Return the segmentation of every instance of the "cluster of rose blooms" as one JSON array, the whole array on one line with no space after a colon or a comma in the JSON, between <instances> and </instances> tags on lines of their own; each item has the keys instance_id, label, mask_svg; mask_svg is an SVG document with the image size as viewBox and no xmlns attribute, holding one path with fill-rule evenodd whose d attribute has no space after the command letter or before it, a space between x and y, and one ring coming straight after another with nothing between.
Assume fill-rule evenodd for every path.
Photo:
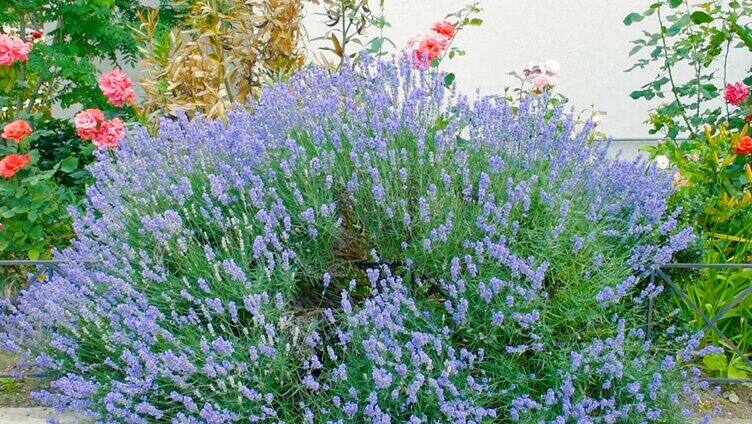
<instances>
[{"instance_id":1,"label":"cluster of rose blooms","mask_svg":"<svg viewBox=\"0 0 752 424\"><path fill-rule=\"evenodd\" d=\"M457 28L453 23L446 21L440 21L433 24L430 32L412 37L407 41L407 52L413 57L415 66L420 69L428 68L432 64L434 60L439 59L448 48L457 33Z\"/></svg>"},{"instance_id":2,"label":"cluster of rose blooms","mask_svg":"<svg viewBox=\"0 0 752 424\"><path fill-rule=\"evenodd\" d=\"M749 99L750 89L742 82L737 82L733 84L727 84L724 91L725 100L730 104L734 106L740 107ZM748 155L752 154L752 137L745 135L736 144L734 148L734 153L742 155ZM752 121L752 114L748 114L746 118L747 123Z\"/></svg>"},{"instance_id":3,"label":"cluster of rose blooms","mask_svg":"<svg viewBox=\"0 0 752 424\"><path fill-rule=\"evenodd\" d=\"M85 109L77 114L74 118L74 123L78 136L85 140L91 140L98 148L116 148L125 133L125 122L118 117L107 121L103 112L98 109ZM116 69L101 76L99 86L109 103L118 107L135 103L136 98L133 83L127 75L120 70ZM11 154L0 160L0 176L11 179L18 172L32 162L30 154ZM23 140L34 132L29 122L23 119L17 119L3 126L2 138L21 144Z\"/></svg>"},{"instance_id":4,"label":"cluster of rose blooms","mask_svg":"<svg viewBox=\"0 0 752 424\"><path fill-rule=\"evenodd\" d=\"M28 56L32 48L32 41L41 39L43 35L42 31L35 31L29 41L6 33L0 32L0 67L8 67L12 65L16 62L25 62L28 60Z\"/></svg>"},{"instance_id":5,"label":"cluster of rose blooms","mask_svg":"<svg viewBox=\"0 0 752 424\"><path fill-rule=\"evenodd\" d=\"M550 89L558 85L559 80L560 64L553 60L547 60L543 63L529 63L523 70L523 75L527 81L532 82L535 92L542 92Z\"/></svg>"},{"instance_id":6,"label":"cluster of rose blooms","mask_svg":"<svg viewBox=\"0 0 752 424\"><path fill-rule=\"evenodd\" d=\"M8 67L12 65L16 62L24 62L28 61L28 56L32 48L32 42L0 31L0 67ZM27 154L23 155L15 154L11 154L0 160L0 176L7 178L13 177L17 172L31 162L31 157ZM18 120L6 125L3 130L2 137L19 143L32 132L29 123L23 120ZM36 31L31 39L36 39L41 38L41 31Z\"/></svg>"},{"instance_id":7,"label":"cluster of rose blooms","mask_svg":"<svg viewBox=\"0 0 752 424\"><path fill-rule=\"evenodd\" d=\"M118 117L107 121L102 110L90 108L79 112L74 118L74 123L78 136L85 140L90 140L98 147L113 148L117 146L125 131L125 122ZM133 83L129 77L119 69L115 69L103 75L99 81L99 86L109 103L120 108L127 104L134 104L136 99Z\"/></svg>"}]
</instances>

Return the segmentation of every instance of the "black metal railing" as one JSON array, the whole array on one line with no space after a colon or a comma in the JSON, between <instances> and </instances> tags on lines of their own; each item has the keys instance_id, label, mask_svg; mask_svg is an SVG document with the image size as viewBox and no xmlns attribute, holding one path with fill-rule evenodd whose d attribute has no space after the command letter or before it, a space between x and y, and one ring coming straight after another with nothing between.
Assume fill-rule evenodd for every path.
<instances>
[{"instance_id":1,"label":"black metal railing","mask_svg":"<svg viewBox=\"0 0 752 424\"><path fill-rule=\"evenodd\" d=\"M691 299L685 290L680 287L664 270L669 269L752 269L752 264L730 264L726 263L720 264L694 263L673 263L652 269L649 273L650 284L654 285L657 277L664 281L674 293L678 295L689 308L700 317L702 324L700 331L704 332L709 329L715 332L724 343L739 356L746 366L752 369L752 361L748 355L741 351L738 347L718 326L718 322L736 307L752 295L752 279L750 279L749 286L745 288L711 317ZM734 384L741 383L752 383L752 378L703 378L704 382ZM653 331L654 303L651 297L648 307L646 335L647 339L652 339Z\"/></svg>"},{"instance_id":2,"label":"black metal railing","mask_svg":"<svg viewBox=\"0 0 752 424\"><path fill-rule=\"evenodd\" d=\"M52 260L0 260L0 267L35 267L36 271L27 278L26 284L30 284L40 280L38 279L43 276L50 279L54 274L54 273L58 268L58 261Z\"/></svg>"},{"instance_id":3,"label":"black metal railing","mask_svg":"<svg viewBox=\"0 0 752 424\"><path fill-rule=\"evenodd\" d=\"M752 296L752 278L749 286L745 288L711 317L692 301L688 294L666 273L666 269L752 269L752 264L714 264L692 263L672 263L655 268L648 272L648 279L653 286L659 277L702 320L702 327L700 331L713 330L725 344L738 355L747 366L752 370L752 361L718 326L718 322L722 319L737 306ZM60 262L53 260L0 260L0 267L36 267L35 272L30 272L24 285L29 285L39 281L43 277L47 279L51 278L59 269ZM655 309L654 301L651 296L648 305L646 331L646 339L652 339L654 334L653 328ZM751 383L752 379L728 378L706 378L703 380L715 383ZM48 376L40 373L15 376L21 378L39 378ZM11 375L0 375L0 379Z\"/></svg>"}]
</instances>

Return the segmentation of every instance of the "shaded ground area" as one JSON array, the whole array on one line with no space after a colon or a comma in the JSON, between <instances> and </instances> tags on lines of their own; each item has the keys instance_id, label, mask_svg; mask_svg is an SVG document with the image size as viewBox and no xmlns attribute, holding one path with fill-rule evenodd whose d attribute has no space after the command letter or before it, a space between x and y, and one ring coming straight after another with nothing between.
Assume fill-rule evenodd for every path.
<instances>
[{"instance_id":1,"label":"shaded ground area","mask_svg":"<svg viewBox=\"0 0 752 424\"><path fill-rule=\"evenodd\" d=\"M7 375L12 373L16 359L11 355L0 351L0 375L4 376L0 378L0 407L22 407L41 406L30 397L31 392L43 386L45 382L38 379L20 379L7 377Z\"/></svg>"},{"instance_id":2,"label":"shaded ground area","mask_svg":"<svg viewBox=\"0 0 752 424\"><path fill-rule=\"evenodd\" d=\"M736 384L738 385L732 385L722 386L722 395L716 395L709 391L702 394L700 408L704 411L711 411L720 405L722 410L721 419L740 419L749 420L752 424L752 388L748 385Z\"/></svg>"}]
</instances>

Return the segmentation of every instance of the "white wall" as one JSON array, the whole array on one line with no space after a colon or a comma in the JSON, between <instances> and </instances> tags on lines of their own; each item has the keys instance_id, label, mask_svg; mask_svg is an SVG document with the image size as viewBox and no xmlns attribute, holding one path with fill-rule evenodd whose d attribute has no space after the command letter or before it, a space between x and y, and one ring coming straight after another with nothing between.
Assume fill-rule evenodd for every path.
<instances>
[{"instance_id":1,"label":"white wall","mask_svg":"<svg viewBox=\"0 0 752 424\"><path fill-rule=\"evenodd\" d=\"M501 93L505 86L514 85L515 81L507 72L521 69L527 62L554 59L561 63L561 82L558 90L570 98L570 103L580 110L593 106L608 112L601 129L617 138L649 137L645 123L650 103L631 99L628 94L655 77L655 70L635 70L629 73L623 72L635 62L628 54L632 47L630 41L639 37L641 28L655 31L658 26L655 16L627 28L622 21L627 14L635 11L642 12L651 4L652 0L481 0L483 24L479 27L470 27L460 33L455 41L456 45L468 51L467 55L442 64L443 68L456 74L459 87L468 94L480 89L481 94ZM428 30L433 22L462 7L470 0L386 0L386 15L392 26L385 33L401 49L409 36ZM739 71L730 73L732 79L739 76L752 65L752 56L739 50L729 61ZM309 32L316 35L323 28L310 9L306 21ZM627 154L636 152L637 144L622 144Z\"/></svg>"}]
</instances>

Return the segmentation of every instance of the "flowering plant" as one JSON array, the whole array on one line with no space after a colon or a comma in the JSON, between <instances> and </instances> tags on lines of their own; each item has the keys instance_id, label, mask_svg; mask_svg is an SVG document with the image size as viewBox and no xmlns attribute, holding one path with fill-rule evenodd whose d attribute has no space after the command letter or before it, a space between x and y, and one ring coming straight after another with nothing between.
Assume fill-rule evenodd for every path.
<instances>
[{"instance_id":1,"label":"flowering plant","mask_svg":"<svg viewBox=\"0 0 752 424\"><path fill-rule=\"evenodd\" d=\"M624 22L630 25L654 15L661 29L656 33L646 32L644 38L635 41L634 53L650 48L651 52L648 58L638 60L634 67L641 68L653 62L660 63L659 75L631 96L636 99L656 97L669 100L652 111L648 122L653 126L651 133L664 133L668 140L648 150L658 167L671 169L678 190L673 200L683 208L682 220L696 227L701 240L697 254L690 261L743 263L752 261L752 227L750 223L752 208L752 172L750 168L752 149L747 123L752 115L749 96L752 76L740 81L728 80L729 54L739 48L748 54L752 47L752 33L746 23L752 15L752 5L748 2L713 2L697 4L679 0L657 1L644 13L631 13ZM684 276L683 283L694 302L712 316L719 312L748 286L749 272L743 271L706 271L698 275ZM742 303L731 310L720 323L720 327L746 352L752 352L752 339L745 328L751 317L749 303ZM745 368L733 352L730 359L715 360L709 369L724 376L743 377L752 370ZM704 326L701 317L693 316L697 327ZM692 75L686 80L678 79L681 74ZM684 311L691 315L695 313L685 305Z\"/></svg>"},{"instance_id":2,"label":"flowering plant","mask_svg":"<svg viewBox=\"0 0 752 424\"><path fill-rule=\"evenodd\" d=\"M359 64L336 73L310 68L267 90L251 110L231 112L226 122L183 118L162 121L157 137L139 129L91 168L96 180L74 222L78 238L55 257L65 262L59 274L22 292L16 305L7 303L0 319L0 346L24 356L24 364L53 374L52 386L34 396L57 408L80 410L103 422L411 422L591 422L596 420L674 423L686 422L681 404L692 392L693 373L681 364L703 353L696 338L684 338L679 356L643 339L645 304L662 289L637 278L645 269L668 261L694 238L691 230L680 227L666 200L673 191L670 175L640 163L609 160L605 145L585 143L591 123L581 132L562 108L549 109L546 97L526 98L515 112L501 97L483 97L471 102L445 86L445 74L417 68L408 56L396 64L363 58Z\"/></svg>"},{"instance_id":3,"label":"flowering plant","mask_svg":"<svg viewBox=\"0 0 752 424\"><path fill-rule=\"evenodd\" d=\"M702 137L704 124L717 125L725 121L731 128L741 129L748 113L747 109L734 107L745 101L748 95L747 85L752 84L752 78L748 77L742 82L733 82L728 79L729 54L738 49L748 53L752 48L752 30L745 25L752 13L752 4L746 1L694 3L686 0L661 0L655 2L643 13L631 13L623 20L626 25L633 25L647 18L655 18L659 30L655 32L645 31L643 37L635 41L630 55L649 51L646 57L638 59L630 70L646 68L652 64L658 64L659 73L640 89L631 93L631 98L650 100L655 98L666 100L651 112L648 122L652 127L651 133L661 133L672 139L689 135L690 138ZM726 104L717 100L725 96Z\"/></svg>"},{"instance_id":4,"label":"flowering plant","mask_svg":"<svg viewBox=\"0 0 752 424\"><path fill-rule=\"evenodd\" d=\"M41 113L33 116L43 129L36 133L27 119L17 119L4 125L2 133L4 145L0 152L0 175L3 179L1 192L0 221L4 227L0 237L0 258L27 257L33 259L50 257L52 247L60 246L72 235L66 209L68 204L75 204L82 194L89 175L83 168L92 160L93 147L79 146L54 146L56 140L48 140L61 133L49 130L55 121L49 118L45 121ZM67 137L63 144L74 142L80 145L82 140L91 140L93 145L100 148L116 148L125 133L125 122L118 117L106 121L103 112L98 109L86 109L75 116L73 123L79 140L69 131L62 131ZM131 80L118 69L102 75L100 85L110 104L123 106L126 102L135 103L135 94ZM133 110L137 110L134 103Z\"/></svg>"},{"instance_id":5,"label":"flowering plant","mask_svg":"<svg viewBox=\"0 0 752 424\"><path fill-rule=\"evenodd\" d=\"M435 22L431 27L430 31L409 38L404 52L411 58L416 68L423 69L430 67L438 67L445 57L451 59L457 56L464 56L466 52L453 44L458 32L469 26L480 26L484 21L477 16L482 10L477 2L468 4L458 11L449 14L442 20ZM445 77L445 84L448 86L452 84L455 78L454 73L447 73Z\"/></svg>"},{"instance_id":6,"label":"flowering plant","mask_svg":"<svg viewBox=\"0 0 752 424\"><path fill-rule=\"evenodd\" d=\"M705 129L703 138L679 143L668 141L648 150L655 158L655 165L672 172L677 190L673 200L683 209L683 220L696 227L702 236L702 249L699 254L702 261L710 263L752 263L752 167L752 140L745 125L741 132L734 131L723 125L717 128L707 125ZM720 272L708 269L699 275L691 275L685 278L685 289L694 303L701 306L706 314L713 317L749 286L750 272L746 270ZM745 352L752 352L752 339L745 328L752 317L752 309L747 300L732 308L717 324ZM722 377L746 378L752 371L736 354L730 353L730 361L722 355L715 362L706 363L711 371L719 373ZM693 310L686 307L685 311L693 316L693 322L699 327L705 325L702 317L695 314ZM724 344L716 334L710 334L710 342L717 344Z\"/></svg>"},{"instance_id":7,"label":"flowering plant","mask_svg":"<svg viewBox=\"0 0 752 424\"><path fill-rule=\"evenodd\" d=\"M135 10L142 6L135 0L83 1L63 4L46 0L6 1L0 9L0 123L3 133L0 143L0 160L4 164L0 185L0 258L48 258L52 247L64 244L72 233L66 205L77 203L89 178L85 166L93 160L92 147L82 143L68 122L52 117L52 105L66 108L79 103L100 108L109 114L115 109L108 104L108 92L114 106L122 106L121 101L131 101L132 97L117 99L112 95L133 93L122 89L122 79L113 79L100 90L96 76L97 72L95 64L106 60L133 63L136 47L129 27L135 22ZM122 121L101 132L104 142L112 146L122 133ZM127 116L133 116L128 108L117 110Z\"/></svg>"},{"instance_id":8,"label":"flowering plant","mask_svg":"<svg viewBox=\"0 0 752 424\"><path fill-rule=\"evenodd\" d=\"M36 117L32 120L18 119L4 125L0 145L0 258L50 258L50 246L60 245L73 234L66 210L68 204L75 202L76 196L82 195L81 183L88 174L81 169L78 159L88 157L86 152L68 152L64 145L59 144L59 137L68 142L67 137L74 138L65 124L52 131L54 122L42 122ZM3 289L6 295L14 287L15 279L9 275L3 275ZM42 130L37 127L47 128Z\"/></svg>"}]
</instances>

